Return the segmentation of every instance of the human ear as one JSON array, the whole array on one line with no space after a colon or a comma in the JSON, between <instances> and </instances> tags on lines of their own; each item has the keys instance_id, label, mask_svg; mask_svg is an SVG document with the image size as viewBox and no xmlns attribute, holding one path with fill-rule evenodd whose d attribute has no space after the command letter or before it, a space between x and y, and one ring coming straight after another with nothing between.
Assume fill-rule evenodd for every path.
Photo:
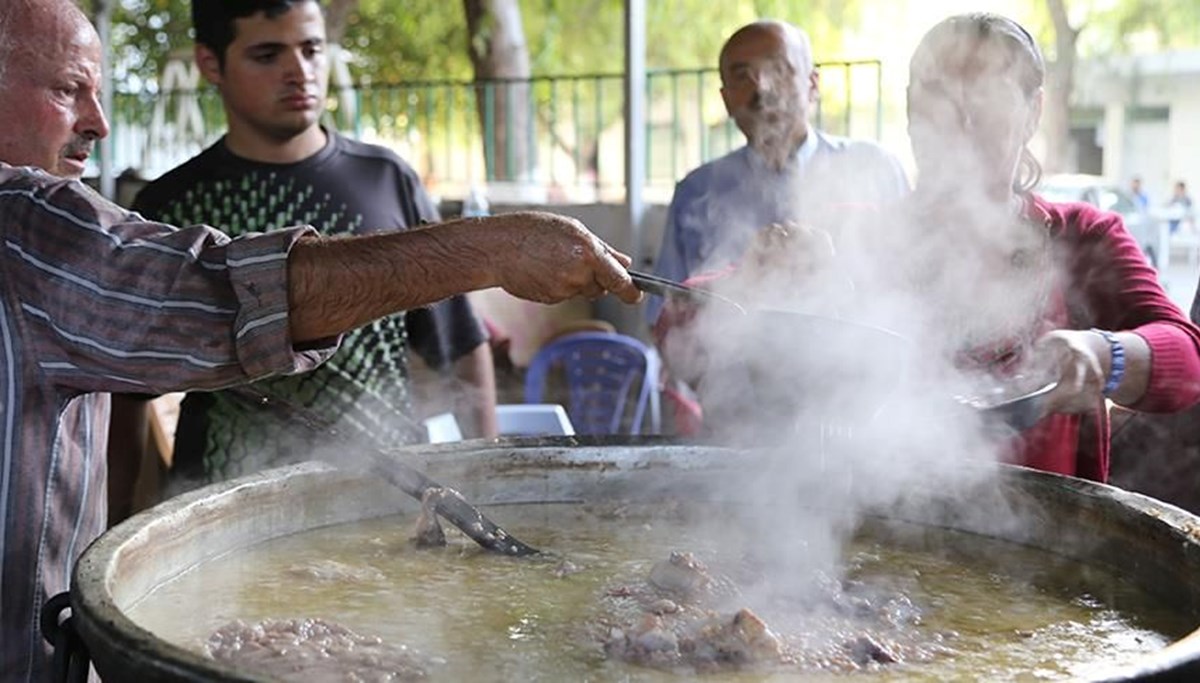
<instances>
[{"instance_id":1,"label":"human ear","mask_svg":"<svg viewBox=\"0 0 1200 683\"><path fill-rule=\"evenodd\" d=\"M214 51L210 48L201 44L197 44L194 48L195 61L202 75L210 84L219 86L222 79L222 71L219 59Z\"/></svg>"},{"instance_id":2,"label":"human ear","mask_svg":"<svg viewBox=\"0 0 1200 683\"><path fill-rule=\"evenodd\" d=\"M1023 131L1023 138L1026 143L1030 141L1036 132L1038 127L1043 109L1044 99L1044 88L1039 88L1034 94L1031 99L1025 127Z\"/></svg>"}]
</instances>

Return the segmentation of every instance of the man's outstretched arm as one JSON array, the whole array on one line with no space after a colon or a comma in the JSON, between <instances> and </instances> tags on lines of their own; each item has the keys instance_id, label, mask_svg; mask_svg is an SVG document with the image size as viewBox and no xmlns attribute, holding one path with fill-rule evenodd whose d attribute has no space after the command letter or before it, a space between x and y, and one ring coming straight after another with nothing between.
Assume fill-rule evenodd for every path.
<instances>
[{"instance_id":1,"label":"man's outstretched arm","mask_svg":"<svg viewBox=\"0 0 1200 683\"><path fill-rule=\"evenodd\" d=\"M578 296L595 298L610 292L629 304L641 299L626 270L630 258L608 246L574 219L546 212L517 212L485 218L462 219L416 230L341 238L302 238L291 251L288 263L290 332L294 343L328 339L388 314L432 303L456 294L498 286L518 297L549 304Z\"/></svg>"}]
</instances>

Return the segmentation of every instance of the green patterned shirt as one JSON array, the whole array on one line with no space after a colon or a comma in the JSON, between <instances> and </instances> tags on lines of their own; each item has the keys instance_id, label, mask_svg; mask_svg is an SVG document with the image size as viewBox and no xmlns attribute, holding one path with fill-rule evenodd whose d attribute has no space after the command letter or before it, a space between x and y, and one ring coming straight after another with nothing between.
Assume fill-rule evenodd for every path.
<instances>
[{"instance_id":1,"label":"green patterned shirt","mask_svg":"<svg viewBox=\"0 0 1200 683\"><path fill-rule=\"evenodd\" d=\"M316 155L295 164L270 164L247 161L230 153L222 140L143 189L133 207L146 217L177 225L208 224L235 236L306 223L324 234L362 233L383 229L401 229L439 220L438 213L413 170L396 155L381 147L356 142L330 131L328 145ZM408 384L407 349L410 345L433 367L441 370L485 341L484 334L466 298L454 297L429 307L387 317L346 335L337 354L315 371L301 375L272 378L252 385L256 392L300 404L323 419L336 424L341 435L368 434L379 444L409 443L425 437L414 419ZM265 466L320 456L320 447L341 447L277 413L252 405L231 391L187 395L176 435L174 476L213 482L255 471Z\"/></svg>"}]
</instances>

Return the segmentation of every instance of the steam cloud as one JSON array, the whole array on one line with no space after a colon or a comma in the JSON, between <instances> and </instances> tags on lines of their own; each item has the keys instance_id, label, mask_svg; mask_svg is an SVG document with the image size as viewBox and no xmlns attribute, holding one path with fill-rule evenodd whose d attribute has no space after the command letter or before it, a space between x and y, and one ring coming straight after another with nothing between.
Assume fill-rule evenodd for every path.
<instances>
[{"instance_id":1,"label":"steam cloud","mask_svg":"<svg viewBox=\"0 0 1200 683\"><path fill-rule=\"evenodd\" d=\"M801 176L793 171L779 187L759 186L756 206L730 206L716 189L701 201L704 222L734 237L708 258L708 271L736 264L762 225L754 215L772 207L802 225L829 232L837 254L825 270L800 279L786 269L755 273L745 259L735 275L715 282L712 289L752 310L744 316L717 302L699 310L689 329L668 336L663 353L676 373L694 378L715 439L754 451L743 478L729 484L743 491L749 533L770 550L780 579L802 582L820 574L835 575L845 540L863 513L901 501L913 487L966 491L988 469L963 466L968 462L1005 460L1014 446L1010 434L1000 438L954 398L987 390L993 381L985 372L961 370L964 349L1012 349L1026 361L1048 310L1061 272L1046 230L1021 219L1006 176L997 192L997 169L1009 160L956 130L962 122L935 122L936 130L913 126L913 145L926 176L903 206L872 206L880 170L876 160L849 154L835 162L814 164ZM987 91L985 78L970 94L974 110L1000 111L1012 101L1009 90ZM820 315L895 331L896 339L866 327L842 326L777 311ZM759 125L770 126L779 116L762 116ZM782 136L766 131L761 139L778 141ZM717 178L717 189L736 180Z\"/></svg>"}]
</instances>

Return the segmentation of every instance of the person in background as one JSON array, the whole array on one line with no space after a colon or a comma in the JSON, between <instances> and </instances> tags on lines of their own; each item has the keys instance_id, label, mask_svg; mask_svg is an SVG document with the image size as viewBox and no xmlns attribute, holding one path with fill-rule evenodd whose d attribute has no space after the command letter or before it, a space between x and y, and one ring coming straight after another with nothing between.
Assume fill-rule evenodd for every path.
<instances>
[{"instance_id":1,"label":"person in background","mask_svg":"<svg viewBox=\"0 0 1200 683\"><path fill-rule=\"evenodd\" d=\"M301 222L326 234L361 234L386 228L403 229L439 221L439 214L412 168L388 149L349 139L321 125L329 73L324 15L317 0L258 0L236 3L196 0L192 4L196 60L202 74L220 93L228 122L228 132L205 151L143 188L132 207L150 220L218 225L230 235L278 229ZM380 319L345 336L338 352L313 373L258 381L255 391L300 405L331 422L344 419L388 445L425 440L410 397L408 349L413 347L430 367L439 370L454 366L469 406L468 434L496 437L495 387L490 344L466 297L456 296L431 305ZM311 453L312 435L301 433L284 416L230 392L190 392L182 403L172 468L167 474L172 489L225 479Z\"/></svg>"},{"instance_id":2,"label":"person in background","mask_svg":"<svg viewBox=\"0 0 1200 683\"><path fill-rule=\"evenodd\" d=\"M797 27L780 21L762 20L741 27L727 40L720 53L721 94L727 111L746 138L747 144L690 172L675 188L655 266L655 274L680 282L698 273L723 268L741 258L756 234L771 225L798 222L813 225L836 221L838 211L845 205L890 203L908 192L908 181L898 160L875 143L835 137L819 131L808 121L818 98L819 79L807 35ZM661 310L662 299L654 295L647 300L646 319L652 326Z\"/></svg>"},{"instance_id":3,"label":"person in background","mask_svg":"<svg viewBox=\"0 0 1200 683\"><path fill-rule=\"evenodd\" d=\"M906 195L909 183L898 160L875 143L836 137L817 130L809 121L819 95L819 75L815 66L808 37L800 28L781 21L760 20L741 27L728 38L719 55L722 97L727 111L746 138L745 145L692 171L675 187L654 269L656 275L682 283L697 274L721 270L741 259L757 235L770 226L797 223L822 227L837 223L843 207L861 204L884 204ZM683 433L692 433L703 418L693 383L675 379L664 379L668 402ZM647 299L646 322L662 331L663 298L653 295ZM671 352L663 347L664 367L672 366Z\"/></svg>"},{"instance_id":4,"label":"person in background","mask_svg":"<svg viewBox=\"0 0 1200 683\"><path fill-rule=\"evenodd\" d=\"M1176 233L1181 225L1186 224L1191 225L1193 218L1192 210L1193 204L1184 181L1178 181L1174 184L1172 198L1167 202L1167 207L1175 217L1171 218L1168 223L1171 235Z\"/></svg>"},{"instance_id":5,"label":"person in background","mask_svg":"<svg viewBox=\"0 0 1200 683\"><path fill-rule=\"evenodd\" d=\"M641 300L626 271L630 261L572 219L543 212L525 212L388 233L329 238L305 226L233 239L208 226L177 227L148 221L103 199L79 181L96 141L109 134L108 124L99 103L101 47L96 31L72 0L6 0L0 4L0 256L0 385L3 397L0 466L0 680L46 681L50 665L38 617L45 600L66 588L75 559L105 528L109 392L163 393L193 389L217 389L268 377L310 370L335 351L340 335L381 317L477 289L498 286L519 297L544 302L614 293L629 304Z\"/></svg>"},{"instance_id":6,"label":"person in background","mask_svg":"<svg viewBox=\"0 0 1200 683\"><path fill-rule=\"evenodd\" d=\"M1013 20L986 12L951 16L925 34L911 60L907 95L908 129L919 177L912 194L896 205L859 213L844 230L864 237L843 241L851 248L832 251L820 229L790 230L816 258L797 265L795 247L759 239L747 259L719 275L722 281L788 277L790 291L813 286L802 279L824 272L823 294L808 299L823 305L836 300L840 317L879 324L909 338L920 352L908 374L943 388L963 376L1016 387L1039 388L1047 378L1056 381L1040 421L1005 445L1004 454L1011 462L1056 473L1107 481L1111 447L1108 402L1136 411L1179 414L1200 402L1200 330L1169 298L1119 215L1082 202L1052 204L1034 193L1042 171L1027 147L1041 119L1045 65L1031 34ZM852 291L839 282L844 275L852 277Z\"/></svg>"},{"instance_id":7,"label":"person in background","mask_svg":"<svg viewBox=\"0 0 1200 683\"><path fill-rule=\"evenodd\" d=\"M1142 180L1140 176L1134 176L1131 181L1130 188L1130 193L1139 209L1143 211L1148 211L1150 202L1148 194L1144 190Z\"/></svg>"},{"instance_id":8,"label":"person in background","mask_svg":"<svg viewBox=\"0 0 1200 683\"><path fill-rule=\"evenodd\" d=\"M677 398L674 429L681 436L700 435L742 439L737 427L762 421L763 411L755 403L754 379L747 375L747 368L735 360L755 356L758 350L741 346L738 340L730 344L729 335L744 327L738 319L703 320L709 303L688 298L670 296L650 331L657 347L672 360L671 371L673 379L695 391L688 404ZM685 281L690 287L712 290L752 309L780 309L809 314L837 316L839 307L853 297L853 284L838 269L833 239L829 233L806 224L773 224L758 232L738 262L723 269L696 274ZM721 313L728 313L731 307L726 303L715 303Z\"/></svg>"},{"instance_id":9,"label":"person in background","mask_svg":"<svg viewBox=\"0 0 1200 683\"><path fill-rule=\"evenodd\" d=\"M907 102L909 134L920 178L912 195L873 242L876 269L886 265L888 278L855 280L866 300L904 292L920 305L905 309L909 318L885 321L915 337L926 356L938 355L967 372L1012 379L1019 372L1041 372L1057 380L1043 419L1012 442L1012 461L1052 472L1106 481L1110 448L1108 401L1139 411L1175 413L1200 401L1200 332L1171 301L1118 214L1080 203L1051 203L1034 194L1041 168L1026 146L1037 129L1043 107L1045 67L1041 52L1030 34L1013 19L979 12L950 17L927 31L911 60Z\"/></svg>"}]
</instances>

